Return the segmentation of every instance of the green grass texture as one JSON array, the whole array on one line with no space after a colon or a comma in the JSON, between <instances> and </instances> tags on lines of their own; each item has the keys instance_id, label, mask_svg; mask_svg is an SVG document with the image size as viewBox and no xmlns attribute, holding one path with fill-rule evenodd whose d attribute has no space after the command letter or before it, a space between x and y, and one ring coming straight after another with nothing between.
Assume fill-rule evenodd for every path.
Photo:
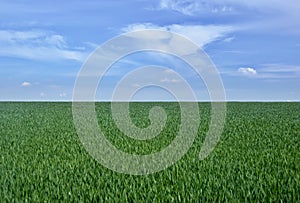
<instances>
[{"instance_id":1,"label":"green grass texture","mask_svg":"<svg viewBox=\"0 0 300 203\"><path fill-rule=\"evenodd\" d=\"M197 136L191 148L180 160L170 167L160 172L141 176L123 174L107 169L91 157L81 143L75 129L72 116L72 103L38 102L0 102L0 202L108 202L264 202L300 202L300 103L248 102L227 102L227 115L223 133L214 151L204 160L199 160L199 153L209 127L210 117L210 103L199 103L200 115L200 125ZM126 136L118 129L113 120L110 110L110 103L96 103L96 109L99 127L109 141L119 149L132 154L148 154L162 150L172 142L180 126L180 108L178 103L166 102L142 102L130 103L130 114L133 123L141 129L151 125L148 116L150 109L154 106L160 106L164 108L168 116L165 128L157 137L147 141L135 140Z\"/></svg>"}]
</instances>

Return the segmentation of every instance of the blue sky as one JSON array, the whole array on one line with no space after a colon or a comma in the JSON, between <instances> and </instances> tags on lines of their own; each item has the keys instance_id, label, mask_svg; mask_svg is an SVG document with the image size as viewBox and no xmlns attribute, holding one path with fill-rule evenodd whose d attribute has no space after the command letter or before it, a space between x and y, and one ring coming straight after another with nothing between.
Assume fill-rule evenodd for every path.
<instances>
[{"instance_id":1,"label":"blue sky","mask_svg":"<svg viewBox=\"0 0 300 203\"><path fill-rule=\"evenodd\" d=\"M72 1L0 0L0 100L71 100L76 76L84 62L92 51L98 46L111 38L123 33L143 29L158 29L171 31L184 35L203 48L215 64L219 71L224 84L227 100L250 101L300 101L300 95L300 11L300 2L296 0L280 1L282 0L264 1L226 0L222 1L214 0L207 1L193 0L147 0L108 0ZM186 67L178 62L177 66L173 66L176 59L169 57L153 60L151 54L131 56L117 63L110 71L114 74L109 74L103 80L102 89L108 91L120 78L121 70L133 69L151 62L157 65L172 66L184 75ZM198 95L199 100L206 100L208 95L200 81L198 86L194 88ZM153 89L144 93L146 98L155 98L150 95L158 95L161 90ZM106 99L101 90L97 96L101 99ZM197 83L195 77L189 81L193 84ZM177 81L164 79L169 82Z\"/></svg>"}]
</instances>

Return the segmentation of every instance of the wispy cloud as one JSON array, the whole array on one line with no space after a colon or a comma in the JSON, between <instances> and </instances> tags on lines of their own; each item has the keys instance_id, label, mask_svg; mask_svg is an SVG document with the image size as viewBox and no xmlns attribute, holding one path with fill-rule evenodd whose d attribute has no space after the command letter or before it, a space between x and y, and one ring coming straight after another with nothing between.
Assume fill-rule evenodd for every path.
<instances>
[{"instance_id":1,"label":"wispy cloud","mask_svg":"<svg viewBox=\"0 0 300 203\"><path fill-rule=\"evenodd\" d=\"M158 9L168 9L181 13L185 15L192 16L201 13L218 13L231 12L233 11L233 7L229 5L225 5L215 1L208 1L188 0L161 0Z\"/></svg>"},{"instance_id":2,"label":"wispy cloud","mask_svg":"<svg viewBox=\"0 0 300 203\"><path fill-rule=\"evenodd\" d=\"M223 1L215 0L205 0L201 1L197 0L160 0L158 9L168 9L176 11L186 15L194 15L199 14L204 11L205 13L210 12L216 13L221 12L231 12L245 9L250 10L250 9L254 10L258 10L262 12L278 11L282 13L288 13L288 11L293 12L300 8L300 6L297 0L288 0L284 1L278 0L274 0L270 3L269 1L259 0L246 1L244 0L239 1L235 0L221 0Z\"/></svg>"},{"instance_id":3,"label":"wispy cloud","mask_svg":"<svg viewBox=\"0 0 300 203\"><path fill-rule=\"evenodd\" d=\"M205 45L217 40L221 39L227 36L227 34L234 32L237 28L233 26L219 25L184 25L174 24L163 26L161 26L149 23L139 23L135 24L131 24L121 30L124 32L128 32L141 30L148 29L157 29L169 31L174 32L180 34L189 38L199 46L204 47Z\"/></svg>"},{"instance_id":4,"label":"wispy cloud","mask_svg":"<svg viewBox=\"0 0 300 203\"><path fill-rule=\"evenodd\" d=\"M299 65L295 65L277 64L262 64L261 66L260 73L261 71L260 78L273 79L285 79L300 78L300 67Z\"/></svg>"},{"instance_id":5,"label":"wispy cloud","mask_svg":"<svg viewBox=\"0 0 300 203\"><path fill-rule=\"evenodd\" d=\"M25 81L20 85L23 87L28 87L33 85L29 82Z\"/></svg>"},{"instance_id":6,"label":"wispy cloud","mask_svg":"<svg viewBox=\"0 0 300 203\"><path fill-rule=\"evenodd\" d=\"M181 13L185 15L193 15L194 13L202 8L201 4L195 1L175 0L176 1L168 0L161 0L160 3L159 8L162 9L170 9Z\"/></svg>"},{"instance_id":7,"label":"wispy cloud","mask_svg":"<svg viewBox=\"0 0 300 203\"><path fill-rule=\"evenodd\" d=\"M26 31L4 30L0 30L0 46L1 44L0 52L0 56L12 57L29 59L40 60L55 60L66 59L70 60L83 61L88 54L79 51L74 48L70 48L62 35L54 34L49 33L41 31Z\"/></svg>"},{"instance_id":8,"label":"wispy cloud","mask_svg":"<svg viewBox=\"0 0 300 203\"><path fill-rule=\"evenodd\" d=\"M253 68L249 67L246 68L242 67L238 69L238 72L243 74L244 75L250 76L257 75L257 71Z\"/></svg>"},{"instance_id":9,"label":"wispy cloud","mask_svg":"<svg viewBox=\"0 0 300 203\"><path fill-rule=\"evenodd\" d=\"M165 83L177 83L181 82L181 80L173 78L168 78L166 77L162 79L161 78L160 82Z\"/></svg>"},{"instance_id":10,"label":"wispy cloud","mask_svg":"<svg viewBox=\"0 0 300 203\"><path fill-rule=\"evenodd\" d=\"M298 0L288 0L284 1L280 0L273 0L272 2L263 0L255 0L249 1L243 0L239 1L235 0L224 0L220 1L216 0L202 0L204 1L196 0L160 0L156 10L169 10L177 12L187 16L197 16L201 15L206 16L221 16L222 18L226 15L228 16L237 15L242 17L237 22L242 22L243 29L253 30L262 32L270 32L280 29L282 32L282 28L285 27L284 33L300 33L300 21L298 20L300 17L300 4ZM253 17L249 18L244 18L245 14L253 15ZM259 21L254 16L260 16Z\"/></svg>"},{"instance_id":11,"label":"wispy cloud","mask_svg":"<svg viewBox=\"0 0 300 203\"><path fill-rule=\"evenodd\" d=\"M300 66L294 65L278 64L264 64L263 63L261 71L262 70L264 72L282 73L287 73L300 74Z\"/></svg>"},{"instance_id":12,"label":"wispy cloud","mask_svg":"<svg viewBox=\"0 0 300 203\"><path fill-rule=\"evenodd\" d=\"M228 37L223 40L225 42L231 42L236 38L234 37Z\"/></svg>"},{"instance_id":13,"label":"wispy cloud","mask_svg":"<svg viewBox=\"0 0 300 203\"><path fill-rule=\"evenodd\" d=\"M163 71L163 74L170 75L174 74L175 72L174 71L170 69L165 69L167 70Z\"/></svg>"},{"instance_id":14,"label":"wispy cloud","mask_svg":"<svg viewBox=\"0 0 300 203\"><path fill-rule=\"evenodd\" d=\"M260 64L262 65L258 65L256 68L250 67L241 67L236 70L230 71L225 71L221 73L229 76L233 76L237 77L242 76L246 76L255 78L266 79L285 79L300 78L300 66L295 65L277 64Z\"/></svg>"}]
</instances>

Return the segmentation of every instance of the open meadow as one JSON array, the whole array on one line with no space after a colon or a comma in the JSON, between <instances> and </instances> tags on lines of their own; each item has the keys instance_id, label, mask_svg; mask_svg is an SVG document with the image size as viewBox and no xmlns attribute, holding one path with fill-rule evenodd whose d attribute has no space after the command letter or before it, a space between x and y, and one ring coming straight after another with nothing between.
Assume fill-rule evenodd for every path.
<instances>
[{"instance_id":1,"label":"open meadow","mask_svg":"<svg viewBox=\"0 0 300 203\"><path fill-rule=\"evenodd\" d=\"M218 144L212 153L205 160L200 161L198 156L209 125L210 117L210 103L199 103L201 123L194 143L185 156L172 166L160 172L143 176L126 175L109 170L93 159L85 150L78 138L72 118L72 103L36 102L0 102L0 202L23 202L80 201L95 202L107 200L119 202L144 200L149 202L176 201L193 202L197 201L260 202L300 202L300 103L246 103L231 102L227 103L227 116L223 133ZM168 145L176 135L180 124L180 109L178 104L165 102L159 103L130 103L130 112L132 120L138 127L144 128L150 124L148 117L149 109L155 105L162 106L168 114L167 123L160 135L148 141L137 141L123 135L114 124L110 111L110 103L96 103L96 110L100 127L112 144L124 151L135 154L148 154L162 149Z\"/></svg>"}]
</instances>

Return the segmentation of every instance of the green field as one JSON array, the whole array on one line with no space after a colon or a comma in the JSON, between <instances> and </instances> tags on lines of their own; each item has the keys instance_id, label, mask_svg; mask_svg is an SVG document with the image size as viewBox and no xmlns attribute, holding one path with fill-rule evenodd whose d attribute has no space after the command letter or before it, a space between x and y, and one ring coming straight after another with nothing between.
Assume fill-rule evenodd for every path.
<instances>
[{"instance_id":1,"label":"green field","mask_svg":"<svg viewBox=\"0 0 300 203\"><path fill-rule=\"evenodd\" d=\"M203 162L198 159L200 149L209 125L210 117L210 103L199 103L201 122L197 137L193 145L185 156L170 168L160 172L144 176L138 176L122 174L109 170L90 157L81 144L75 130L72 118L72 103L17 103L1 102L0 110L0 202L51 202L55 200L72 202L81 200L86 202L107 200L113 202L137 201L160 202L178 201L191 202L204 201L253 202L300 202L300 103L227 103L227 116L223 134L215 150ZM149 141L137 141L125 136L116 128L110 113L110 103L97 103L96 108L98 115L100 128L115 146L127 152L141 154L146 154L163 149L172 141L178 130L180 118L179 107L177 103L131 103L131 116L134 123L141 128L149 125L148 114L150 108L155 105L159 105L166 109L168 116L167 125L160 135Z\"/></svg>"}]
</instances>

